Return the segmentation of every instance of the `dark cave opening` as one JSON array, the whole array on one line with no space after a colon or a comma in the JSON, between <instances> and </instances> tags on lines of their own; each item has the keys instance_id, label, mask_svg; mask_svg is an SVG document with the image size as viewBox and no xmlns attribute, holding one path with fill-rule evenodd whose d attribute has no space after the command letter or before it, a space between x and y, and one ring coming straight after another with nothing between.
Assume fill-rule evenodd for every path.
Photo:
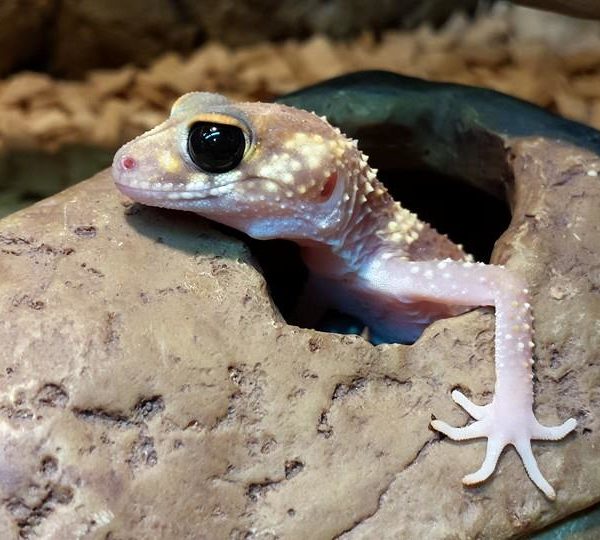
<instances>
[{"instance_id":1,"label":"dark cave opening","mask_svg":"<svg viewBox=\"0 0 600 540\"><path fill-rule=\"evenodd\" d=\"M386 185L396 200L401 201L402 205L418 214L420 218L430 223L441 233L446 234L454 241L463 245L478 261L489 262L495 242L508 226L511 218L508 206L505 202L461 180L428 173L389 170L380 172L379 177ZM298 247L292 242L282 240L260 241L245 237L253 254L262 268L274 301L287 323L302 326L295 313L307 279L308 272L301 259ZM364 325L353 318L332 310L314 327L318 330L345 333L360 333ZM399 175L411 181L396 181Z\"/></svg>"}]
</instances>

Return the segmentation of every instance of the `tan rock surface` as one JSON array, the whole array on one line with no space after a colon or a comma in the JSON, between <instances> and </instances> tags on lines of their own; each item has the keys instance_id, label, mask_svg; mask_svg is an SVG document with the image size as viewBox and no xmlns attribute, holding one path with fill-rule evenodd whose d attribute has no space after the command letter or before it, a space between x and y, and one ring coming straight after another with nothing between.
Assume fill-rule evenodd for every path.
<instances>
[{"instance_id":1,"label":"tan rock surface","mask_svg":"<svg viewBox=\"0 0 600 540\"><path fill-rule=\"evenodd\" d=\"M458 424L467 418L450 400L450 389L459 385L481 402L488 401L493 387L493 314L484 308L431 326L414 346L373 346L359 337L328 334L286 325L272 304L262 275L244 245L218 232L197 216L129 205L113 188L108 172L0 221L0 446L0 535L4 538L300 538L499 538L538 528L600 499L599 435L600 377L597 319L600 314L599 216L600 180L586 171L600 170L600 159L573 149L537 141L514 146L517 201L512 227L499 242L495 257L529 276L537 318L536 404L539 418L550 425L575 415L580 423L575 434L558 443L538 443L533 446L541 467L558 492L557 502L548 502L529 481L514 451L506 452L492 481L474 489L462 488L460 477L480 466L484 443L459 444L440 439L427 427L432 414Z\"/></svg>"}]
</instances>

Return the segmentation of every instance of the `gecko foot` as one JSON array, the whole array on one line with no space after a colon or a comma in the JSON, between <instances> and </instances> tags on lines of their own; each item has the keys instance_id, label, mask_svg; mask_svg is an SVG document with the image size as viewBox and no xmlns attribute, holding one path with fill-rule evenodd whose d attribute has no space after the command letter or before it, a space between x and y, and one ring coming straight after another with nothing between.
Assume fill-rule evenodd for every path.
<instances>
[{"instance_id":1,"label":"gecko foot","mask_svg":"<svg viewBox=\"0 0 600 540\"><path fill-rule=\"evenodd\" d=\"M555 491L541 473L531 447L531 440L537 439L546 440L560 440L576 427L576 420L571 418L559 426L551 427L544 426L539 423L531 410L523 411L513 403L503 403L495 400L484 406L476 405L459 391L455 389L452 393L453 400L477 421L464 427L453 427L440 420L433 420L430 426L454 440L466 440L484 437L488 439L485 459L479 470L463 477L463 484L470 485L479 483L487 479L494 471L498 460L505 446L512 444L517 451L531 480L550 499L555 500Z\"/></svg>"}]
</instances>

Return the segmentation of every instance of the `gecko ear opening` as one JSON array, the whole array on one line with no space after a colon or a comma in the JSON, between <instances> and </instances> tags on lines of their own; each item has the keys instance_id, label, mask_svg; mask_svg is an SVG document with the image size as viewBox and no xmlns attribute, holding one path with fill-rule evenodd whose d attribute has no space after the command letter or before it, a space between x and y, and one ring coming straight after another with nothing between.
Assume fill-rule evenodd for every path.
<instances>
[{"instance_id":1,"label":"gecko ear opening","mask_svg":"<svg viewBox=\"0 0 600 540\"><path fill-rule=\"evenodd\" d=\"M338 178L338 174L335 170L327 179L322 189L320 194L323 199L328 199L333 193L335 189Z\"/></svg>"}]
</instances>

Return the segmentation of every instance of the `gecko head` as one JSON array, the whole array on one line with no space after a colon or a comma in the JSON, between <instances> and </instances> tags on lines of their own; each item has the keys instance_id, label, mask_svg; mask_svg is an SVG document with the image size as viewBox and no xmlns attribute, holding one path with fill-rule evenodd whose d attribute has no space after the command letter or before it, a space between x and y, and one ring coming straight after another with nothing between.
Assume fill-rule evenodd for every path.
<instances>
[{"instance_id":1,"label":"gecko head","mask_svg":"<svg viewBox=\"0 0 600 540\"><path fill-rule=\"evenodd\" d=\"M324 119L308 112L277 104L257 103L234 104L221 95L198 92L184 95L174 104L169 118L163 123L123 146L115 155L112 170L117 187L125 194L136 201L150 205L191 211L233 227L257 238L287 238L297 240L320 240L338 226L343 215L343 206L348 203L348 163L355 146Z\"/></svg>"}]
</instances>

